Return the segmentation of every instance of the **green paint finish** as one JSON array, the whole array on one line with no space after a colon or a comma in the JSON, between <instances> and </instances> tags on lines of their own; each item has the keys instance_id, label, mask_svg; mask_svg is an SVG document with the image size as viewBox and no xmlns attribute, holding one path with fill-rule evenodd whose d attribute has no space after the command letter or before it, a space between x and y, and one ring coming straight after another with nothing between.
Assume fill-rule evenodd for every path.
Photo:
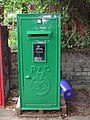
<instances>
[{"instance_id":1,"label":"green paint finish","mask_svg":"<svg viewBox=\"0 0 90 120\"><path fill-rule=\"evenodd\" d=\"M60 15L58 14L20 14L17 16L18 28L18 41L19 61L18 59L19 67L19 78L20 98L20 102L21 110L59 110L60 108L60 56L61 58L60 49L61 37L60 32L61 34L60 27Z\"/></svg>"}]
</instances>

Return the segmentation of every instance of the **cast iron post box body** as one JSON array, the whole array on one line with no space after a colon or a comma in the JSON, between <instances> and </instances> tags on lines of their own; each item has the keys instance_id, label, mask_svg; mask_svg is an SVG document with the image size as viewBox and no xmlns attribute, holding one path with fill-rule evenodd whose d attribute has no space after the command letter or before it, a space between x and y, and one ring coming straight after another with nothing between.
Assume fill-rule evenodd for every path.
<instances>
[{"instance_id":1,"label":"cast iron post box body","mask_svg":"<svg viewBox=\"0 0 90 120\"><path fill-rule=\"evenodd\" d=\"M19 60L19 77L20 97L20 104L21 110L59 110L60 108L60 32L61 34L60 27L60 14L18 14L17 18L18 24L18 40Z\"/></svg>"}]
</instances>

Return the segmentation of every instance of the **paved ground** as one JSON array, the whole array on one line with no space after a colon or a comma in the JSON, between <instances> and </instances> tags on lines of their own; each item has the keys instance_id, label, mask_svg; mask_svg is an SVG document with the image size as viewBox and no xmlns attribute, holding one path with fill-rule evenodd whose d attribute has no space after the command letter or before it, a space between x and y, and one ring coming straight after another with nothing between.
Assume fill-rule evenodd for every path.
<instances>
[{"instance_id":1,"label":"paved ground","mask_svg":"<svg viewBox=\"0 0 90 120\"><path fill-rule=\"evenodd\" d=\"M14 95L15 96L11 96L9 99L8 104L10 104L5 107L8 107L4 109L0 109L0 120L90 120L90 97L86 91L84 90L75 90L75 94L74 98L68 101L67 100L67 104L68 108L67 106L68 113L70 116L70 117L68 116L64 117L66 116L60 117L62 116L49 118L47 117L48 118L43 118L39 117L37 118L21 117L22 118L17 117L16 111L15 109L16 107L16 101L18 100L14 101L13 101L13 97L16 97L16 98L18 97L17 92L17 91L18 90L13 91ZM13 102L14 102L15 102L14 104ZM15 95L16 93L16 96Z\"/></svg>"},{"instance_id":2,"label":"paved ground","mask_svg":"<svg viewBox=\"0 0 90 120\"><path fill-rule=\"evenodd\" d=\"M90 120L90 116L70 116L72 117L67 117L62 120Z\"/></svg>"},{"instance_id":3,"label":"paved ground","mask_svg":"<svg viewBox=\"0 0 90 120\"><path fill-rule=\"evenodd\" d=\"M24 117L20 117L22 118L17 117L16 112L16 110L11 108L12 109L8 108L5 108L7 109L0 109L0 120L90 120L90 116L72 116L63 118L60 116L56 118L57 117L47 118L34 118Z\"/></svg>"},{"instance_id":4,"label":"paved ground","mask_svg":"<svg viewBox=\"0 0 90 120\"><path fill-rule=\"evenodd\" d=\"M0 109L0 120L62 120L61 116L60 116L57 118L53 117L55 118L43 118L39 117L35 118L23 117L19 118L18 116L17 118L16 110L11 108L12 109L7 108L5 109Z\"/></svg>"}]
</instances>

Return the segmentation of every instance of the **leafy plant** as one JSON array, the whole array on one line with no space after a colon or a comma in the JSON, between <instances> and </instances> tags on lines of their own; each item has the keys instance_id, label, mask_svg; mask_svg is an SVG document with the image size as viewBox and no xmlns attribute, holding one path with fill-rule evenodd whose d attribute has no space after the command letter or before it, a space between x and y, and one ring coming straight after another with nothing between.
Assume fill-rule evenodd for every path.
<instances>
[{"instance_id":1,"label":"leafy plant","mask_svg":"<svg viewBox=\"0 0 90 120\"><path fill-rule=\"evenodd\" d=\"M4 11L5 17L4 23L10 26L9 39L9 45L12 46L17 46L17 42L16 27L16 14L19 13L60 13L62 17L61 18L61 29L63 30L59 32L62 32L62 48L75 48L73 49L82 48L90 48L90 32L89 28L87 24L87 20L86 19L82 19L80 12L83 9L79 7L78 8L78 3L80 0L78 2L76 1L73 0L57 2L57 0L23 0L23 3L22 1L14 0L3 0L4 4L5 12ZM88 0L84 3L86 4L90 4L90 0ZM85 6L84 4L83 8ZM84 1L86 0L82 0Z\"/></svg>"},{"instance_id":2,"label":"leafy plant","mask_svg":"<svg viewBox=\"0 0 90 120\"><path fill-rule=\"evenodd\" d=\"M13 31L13 29L9 31L9 41L8 39L9 46L16 48L17 48L17 32L15 28Z\"/></svg>"}]
</instances>

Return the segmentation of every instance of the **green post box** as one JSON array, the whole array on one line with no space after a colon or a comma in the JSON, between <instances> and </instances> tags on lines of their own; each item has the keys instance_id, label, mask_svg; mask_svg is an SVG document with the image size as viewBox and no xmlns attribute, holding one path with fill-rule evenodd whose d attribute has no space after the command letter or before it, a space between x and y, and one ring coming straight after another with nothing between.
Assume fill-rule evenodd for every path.
<instances>
[{"instance_id":1,"label":"green post box","mask_svg":"<svg viewBox=\"0 0 90 120\"><path fill-rule=\"evenodd\" d=\"M19 14L17 15L18 29L18 38L19 64L19 77L20 97L20 106L21 110L59 110L60 108L60 56L61 58L60 49L60 38L61 34L60 25L60 14Z\"/></svg>"}]
</instances>

